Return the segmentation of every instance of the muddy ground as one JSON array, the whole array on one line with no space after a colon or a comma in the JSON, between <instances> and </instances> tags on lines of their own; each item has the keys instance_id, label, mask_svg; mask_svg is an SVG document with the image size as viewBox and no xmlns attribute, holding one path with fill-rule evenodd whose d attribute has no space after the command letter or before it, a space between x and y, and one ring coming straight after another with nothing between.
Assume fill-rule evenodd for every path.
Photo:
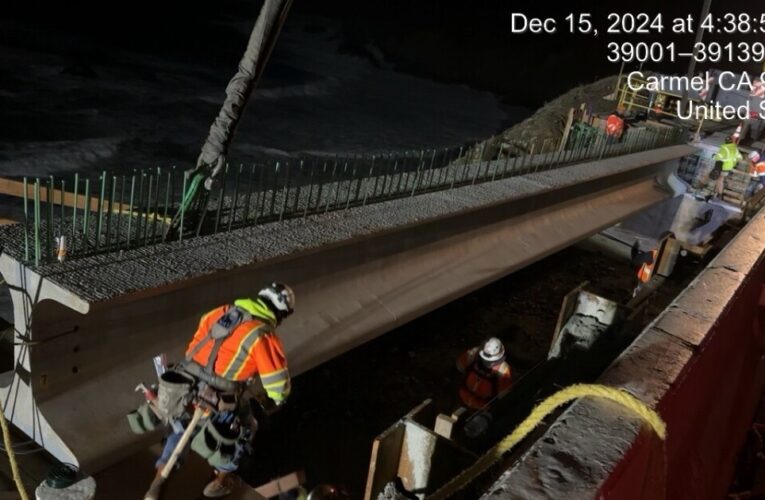
<instances>
[{"instance_id":1,"label":"muddy ground","mask_svg":"<svg viewBox=\"0 0 765 500\"><path fill-rule=\"evenodd\" d=\"M497 336L505 342L516 378L546 357L563 296L586 280L590 282L589 290L615 300L623 300L630 294L633 278L629 263L576 248L569 248L478 291L474 292L298 377L293 383L293 393L287 406L267 422L262 422L252 463L244 469L243 476L253 485L300 468L304 469L310 485L325 482L344 484L355 498L361 498L366 478L373 438L427 398L432 398L437 410L449 412L456 407L456 388L459 382L453 363L461 351L491 336ZM645 321L659 313L692 278L691 265L687 263L649 302Z\"/></svg>"}]
</instances>

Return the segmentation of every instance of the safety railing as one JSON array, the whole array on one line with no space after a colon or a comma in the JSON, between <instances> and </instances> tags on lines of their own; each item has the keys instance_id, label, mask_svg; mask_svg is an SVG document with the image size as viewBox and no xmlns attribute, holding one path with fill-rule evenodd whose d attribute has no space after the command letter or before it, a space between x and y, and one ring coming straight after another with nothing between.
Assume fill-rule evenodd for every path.
<instances>
[{"instance_id":1,"label":"safety railing","mask_svg":"<svg viewBox=\"0 0 765 500\"><path fill-rule=\"evenodd\" d=\"M168 239L181 240L197 236L229 231L248 226L349 209L370 204L559 168L567 165L647 150L684 142L686 131L672 128L632 128L619 140L610 139L603 132L562 146L549 140L543 142L481 143L449 149L343 157L306 156L248 165L227 166L216 185L207 194L205 207L194 213L179 212L181 194L188 191L189 173L176 168L135 171L129 174L104 172L93 178L78 173L68 177L2 180L5 194L12 190L22 199L23 221L11 228L3 228L4 248L29 264L38 265L89 255L118 252L156 244ZM171 219L178 211L184 231L168 233Z\"/></svg>"},{"instance_id":2,"label":"safety railing","mask_svg":"<svg viewBox=\"0 0 765 500\"><path fill-rule=\"evenodd\" d=\"M765 195L765 190L760 190L757 182L748 172L745 166L746 162L740 162L736 169L731 170L723 179L723 190L721 200L744 209L760 206ZM702 158L698 155L690 155L682 159L678 168L678 176L690 186L696 192L706 196L714 194L716 179L711 179L711 174L714 168L714 160Z\"/></svg>"}]
</instances>

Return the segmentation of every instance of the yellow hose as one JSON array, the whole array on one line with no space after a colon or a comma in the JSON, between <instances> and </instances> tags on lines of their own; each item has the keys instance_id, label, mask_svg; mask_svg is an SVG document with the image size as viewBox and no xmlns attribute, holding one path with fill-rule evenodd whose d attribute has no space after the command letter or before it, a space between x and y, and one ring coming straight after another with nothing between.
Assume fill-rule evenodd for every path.
<instances>
[{"instance_id":1,"label":"yellow hose","mask_svg":"<svg viewBox=\"0 0 765 500\"><path fill-rule=\"evenodd\" d=\"M13 448L11 440L10 431L3 410L0 408L0 427L2 430L4 446L6 450L9 460L14 481L16 485L19 494L22 500L30 500L23 484ZM0 278L0 287L7 282Z\"/></svg>"},{"instance_id":2,"label":"yellow hose","mask_svg":"<svg viewBox=\"0 0 765 500\"><path fill-rule=\"evenodd\" d=\"M29 500L29 498L23 484L13 448L9 428L3 411L0 408L0 426L2 430L4 444L9 460L14 481L19 494L22 500Z\"/></svg>"},{"instance_id":3,"label":"yellow hose","mask_svg":"<svg viewBox=\"0 0 765 500\"><path fill-rule=\"evenodd\" d=\"M625 391L597 384L575 384L559 391L545 399L534 408L529 416L517 426L515 430L504 438L473 465L455 477L432 495L427 497L428 500L441 500L449 497L466 486L503 456L508 451L521 441L549 414L560 406L572 400L587 396L603 398L617 403L631 410L649 424L659 438L663 441L666 437L666 426L659 414L637 398Z\"/></svg>"}]
</instances>

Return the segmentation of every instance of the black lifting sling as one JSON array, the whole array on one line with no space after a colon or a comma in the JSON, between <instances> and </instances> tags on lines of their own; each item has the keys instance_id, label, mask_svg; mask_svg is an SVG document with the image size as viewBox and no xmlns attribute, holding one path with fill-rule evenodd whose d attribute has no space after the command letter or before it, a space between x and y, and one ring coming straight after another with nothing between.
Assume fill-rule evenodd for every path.
<instances>
[{"instance_id":1,"label":"black lifting sling","mask_svg":"<svg viewBox=\"0 0 765 500\"><path fill-rule=\"evenodd\" d=\"M217 359L219 351L223 343L242 322L251 320L252 316L245 311L235 306L230 306L228 310L212 325L207 334L186 356L186 361L191 362L196 355L211 341L214 342L213 346L204 369L209 375L214 375L214 369Z\"/></svg>"},{"instance_id":2,"label":"black lifting sling","mask_svg":"<svg viewBox=\"0 0 765 500\"><path fill-rule=\"evenodd\" d=\"M211 385L225 391L234 392L240 384L223 378L215 373L215 366L220 348L224 342L241 323L253 320L253 316L248 312L236 306L229 306L228 310L213 324L205 337L187 354L184 367L190 374L200 378ZM214 342L205 366L200 368L193 359L210 341ZM271 331L271 326L266 323L257 328L256 336Z\"/></svg>"}]
</instances>

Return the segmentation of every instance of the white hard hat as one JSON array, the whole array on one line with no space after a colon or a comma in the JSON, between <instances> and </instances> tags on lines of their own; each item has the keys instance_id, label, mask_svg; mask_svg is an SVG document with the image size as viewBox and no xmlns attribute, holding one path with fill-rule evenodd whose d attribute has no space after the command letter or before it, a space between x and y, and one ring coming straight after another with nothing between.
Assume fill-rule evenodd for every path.
<instances>
[{"instance_id":1,"label":"white hard hat","mask_svg":"<svg viewBox=\"0 0 765 500\"><path fill-rule=\"evenodd\" d=\"M748 156L749 160L750 160L754 163L756 163L760 161L761 157L760 153L757 151L752 151Z\"/></svg>"},{"instance_id":2,"label":"white hard hat","mask_svg":"<svg viewBox=\"0 0 765 500\"><path fill-rule=\"evenodd\" d=\"M491 338L486 341L481 349L480 353L480 357L485 361L490 362L498 361L503 357L505 353L505 349L502 343L499 339L495 338Z\"/></svg>"},{"instance_id":3,"label":"white hard hat","mask_svg":"<svg viewBox=\"0 0 765 500\"><path fill-rule=\"evenodd\" d=\"M295 296L293 290L287 285L280 283L273 283L269 286L264 288L258 293L258 297L269 302L276 310L284 314L285 316L290 314L294 311L295 303Z\"/></svg>"}]
</instances>

